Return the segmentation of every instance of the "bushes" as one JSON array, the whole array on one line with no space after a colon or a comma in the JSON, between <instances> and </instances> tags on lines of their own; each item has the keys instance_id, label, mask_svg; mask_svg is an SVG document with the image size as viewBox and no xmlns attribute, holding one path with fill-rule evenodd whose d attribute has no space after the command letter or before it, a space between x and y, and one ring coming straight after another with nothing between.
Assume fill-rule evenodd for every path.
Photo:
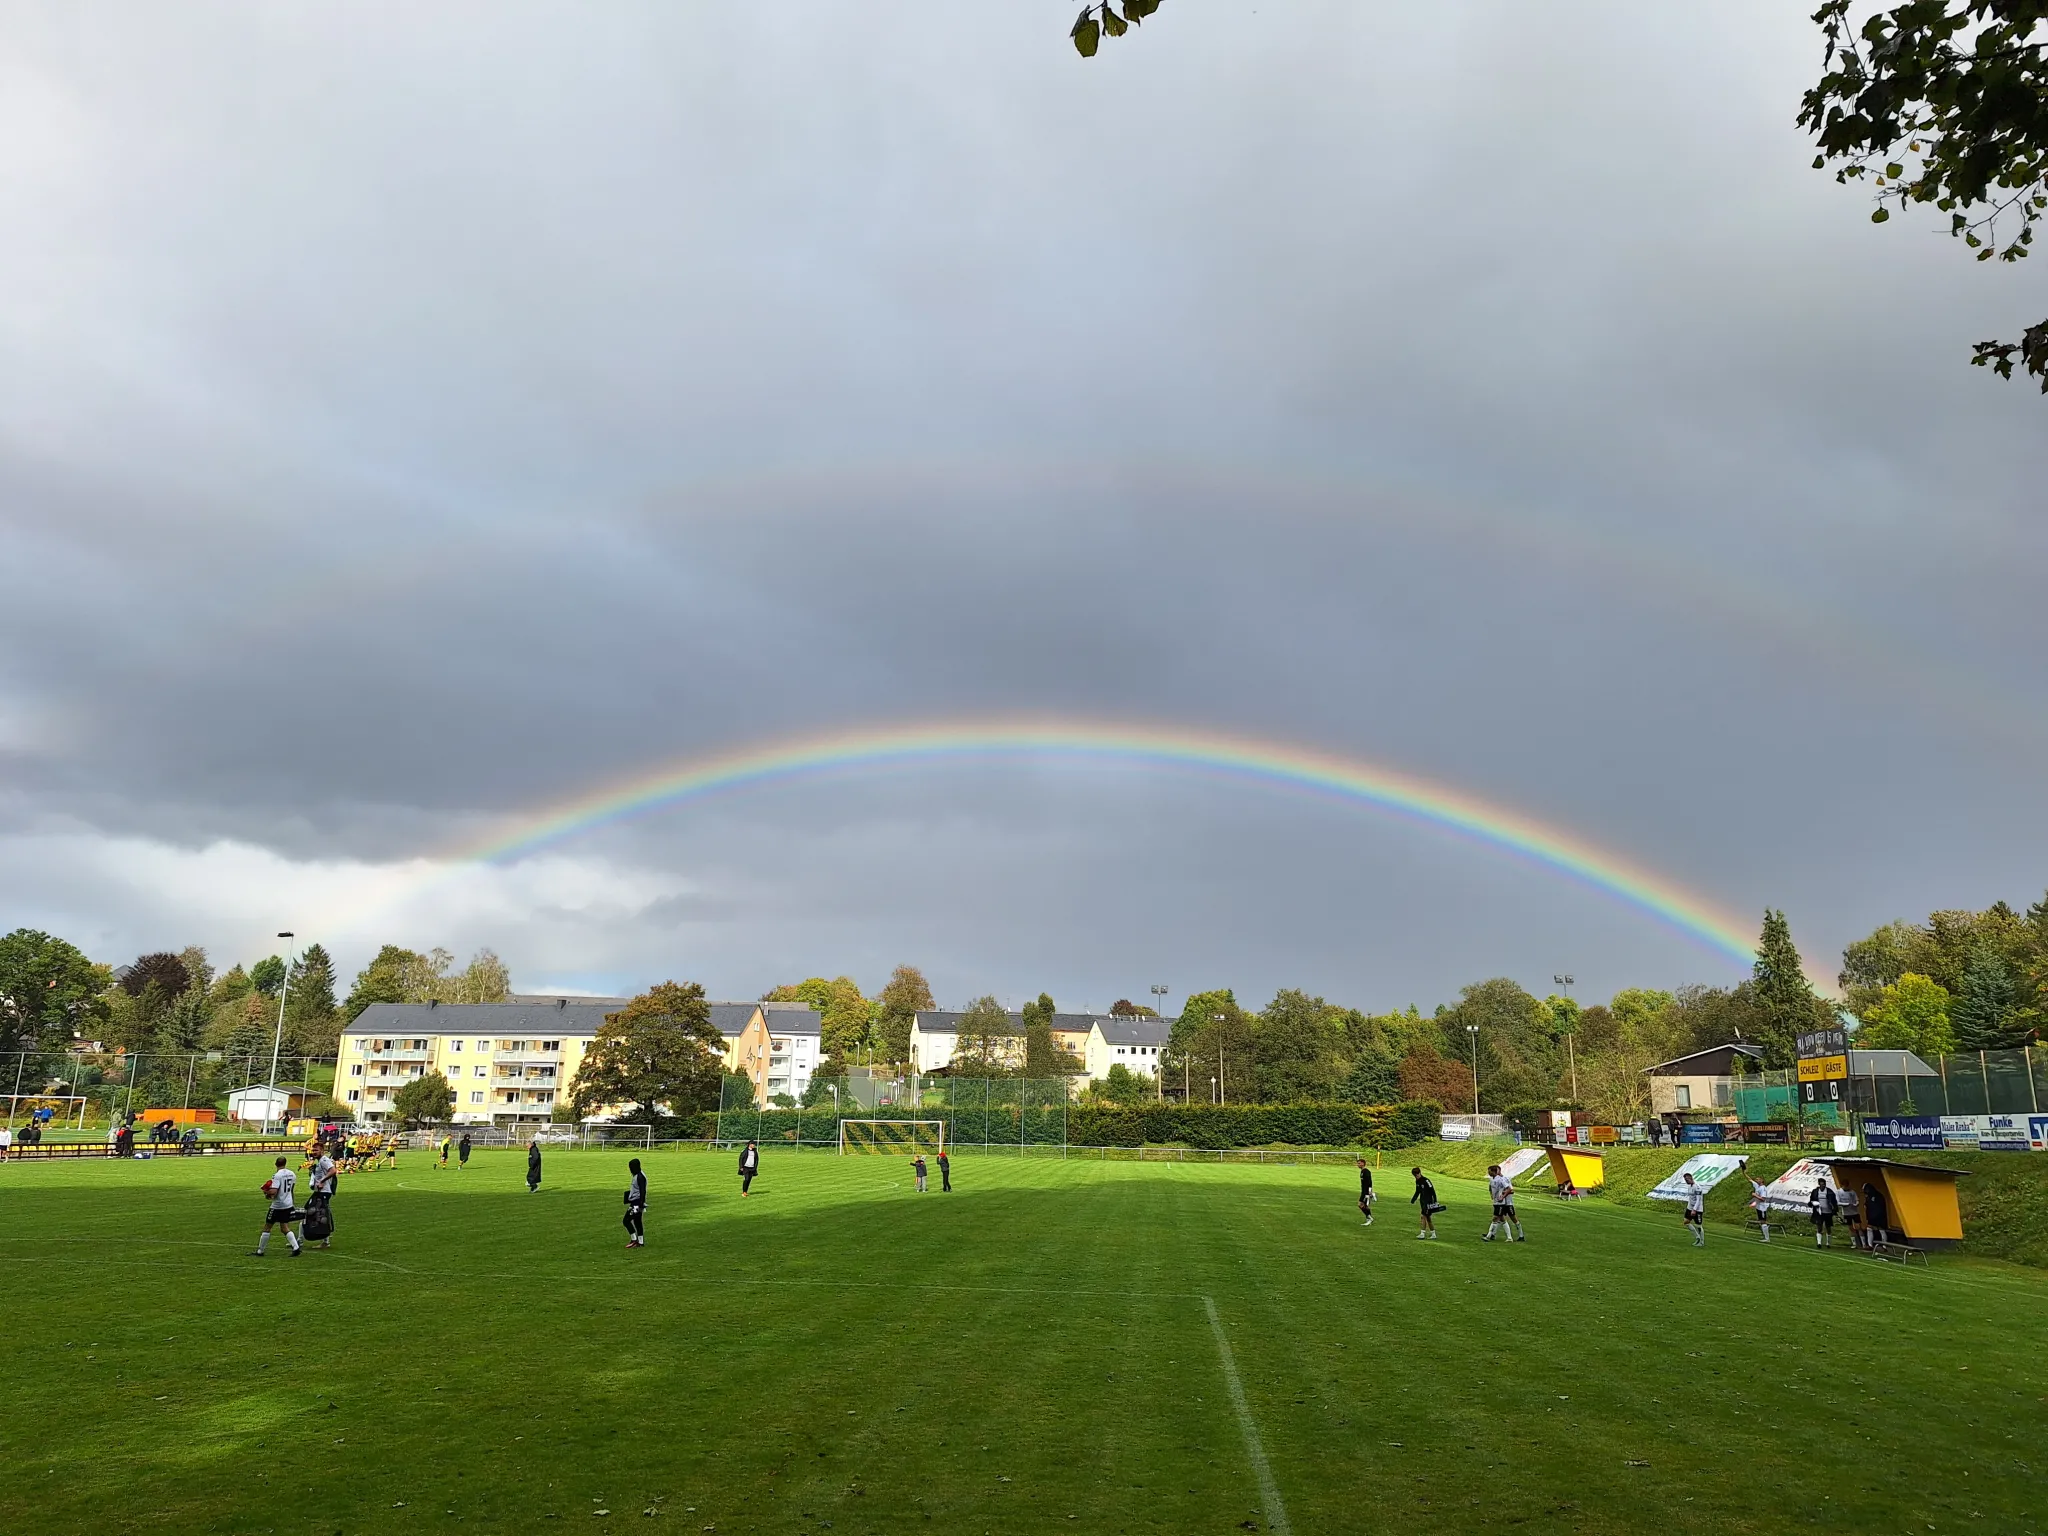
<instances>
[{"instance_id":1,"label":"bushes","mask_svg":"<svg viewBox=\"0 0 2048 1536\"><path fill-rule=\"evenodd\" d=\"M888 1112L856 1118L944 1120L948 1141L964 1144L1118 1146L1177 1144L1206 1149L1273 1145L1403 1147L1437 1135L1442 1114L1433 1104L1410 1102L1391 1105L1307 1104L1271 1106L1214 1106L1152 1102L1138 1107L1095 1105L1019 1110L1017 1106ZM797 1111L773 1110L725 1114L725 1138L754 1138L766 1143L795 1141L799 1130ZM802 1137L807 1144L837 1141L837 1123L830 1111L802 1113ZM677 1135L693 1138L712 1137L718 1117L706 1113L679 1118Z\"/></svg>"}]
</instances>

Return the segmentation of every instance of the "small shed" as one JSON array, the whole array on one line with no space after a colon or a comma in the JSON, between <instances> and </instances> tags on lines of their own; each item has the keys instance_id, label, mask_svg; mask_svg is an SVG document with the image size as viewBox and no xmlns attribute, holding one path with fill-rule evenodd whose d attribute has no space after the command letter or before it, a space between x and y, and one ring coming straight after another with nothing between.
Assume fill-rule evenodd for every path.
<instances>
[{"instance_id":1,"label":"small shed","mask_svg":"<svg viewBox=\"0 0 2048 1536\"><path fill-rule=\"evenodd\" d=\"M1604 1184L1604 1159L1602 1153L1589 1147L1578 1145L1550 1146L1545 1149L1554 1182L1560 1193L1568 1187L1583 1191L1601 1188Z\"/></svg>"},{"instance_id":2,"label":"small shed","mask_svg":"<svg viewBox=\"0 0 2048 1536\"><path fill-rule=\"evenodd\" d=\"M229 1118L242 1123L265 1123L285 1120L302 1108L308 1097L306 1091L258 1084L231 1091L227 1097Z\"/></svg>"},{"instance_id":3,"label":"small shed","mask_svg":"<svg viewBox=\"0 0 2048 1536\"><path fill-rule=\"evenodd\" d=\"M1956 1185L1964 1171L1867 1156L1828 1156L1813 1160L1830 1168L1838 1186L1852 1195L1861 1212L1865 1185L1875 1185L1885 1201L1884 1227L1901 1235L1914 1249L1935 1250L1953 1247L1963 1236Z\"/></svg>"}]
</instances>

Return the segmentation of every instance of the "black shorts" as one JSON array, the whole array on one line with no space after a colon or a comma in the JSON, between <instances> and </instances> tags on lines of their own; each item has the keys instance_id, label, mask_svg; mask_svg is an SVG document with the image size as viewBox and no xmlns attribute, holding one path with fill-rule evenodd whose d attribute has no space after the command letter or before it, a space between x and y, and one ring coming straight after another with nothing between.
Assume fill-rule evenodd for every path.
<instances>
[{"instance_id":1,"label":"black shorts","mask_svg":"<svg viewBox=\"0 0 2048 1536\"><path fill-rule=\"evenodd\" d=\"M302 1219L302 1213L295 1208L283 1207L272 1207L267 1210L265 1225L295 1224Z\"/></svg>"},{"instance_id":2,"label":"black shorts","mask_svg":"<svg viewBox=\"0 0 2048 1536\"><path fill-rule=\"evenodd\" d=\"M1811 1218L1813 1225L1819 1230L1831 1230L1834 1222L1834 1216L1821 1213L1814 1213Z\"/></svg>"},{"instance_id":3,"label":"black shorts","mask_svg":"<svg viewBox=\"0 0 2048 1536\"><path fill-rule=\"evenodd\" d=\"M1703 1222L1703 1211L1695 1211L1689 1208L1684 1213L1684 1221L1689 1224L1698 1224Z\"/></svg>"},{"instance_id":4,"label":"black shorts","mask_svg":"<svg viewBox=\"0 0 2048 1536\"><path fill-rule=\"evenodd\" d=\"M1496 1203L1493 1206L1493 1216L1495 1220L1514 1221L1517 1220L1513 1201Z\"/></svg>"}]
</instances>

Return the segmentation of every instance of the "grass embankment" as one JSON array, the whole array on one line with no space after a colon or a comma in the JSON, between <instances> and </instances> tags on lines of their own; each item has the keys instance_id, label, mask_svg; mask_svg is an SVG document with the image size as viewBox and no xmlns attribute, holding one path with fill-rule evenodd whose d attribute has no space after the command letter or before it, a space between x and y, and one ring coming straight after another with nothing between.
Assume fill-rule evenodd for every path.
<instances>
[{"instance_id":1,"label":"grass embankment","mask_svg":"<svg viewBox=\"0 0 2048 1536\"><path fill-rule=\"evenodd\" d=\"M1527 1202L1528 1244L1483 1246L1484 1189L1446 1174L1442 1241L1419 1243L1395 1188L1372 1229L1359 1224L1349 1167L960 1158L954 1194L914 1195L902 1159L769 1156L752 1200L739 1201L730 1156L652 1152L648 1250L627 1253L618 1222L625 1152L551 1152L541 1193L527 1194L521 1153L481 1151L465 1171L415 1164L344 1180L333 1252L247 1259L261 1202L253 1159L95 1160L0 1167L0 1371L35 1407L0 1417L0 1531L542 1532L616 1525L694 1533L1239 1532L1269 1525L1216 1340L1226 1337L1280 1497L1298 1532L1729 1532L2041 1529L2039 1474L2024 1439L2048 1390L2048 1276L2000 1264L1883 1267L1793 1244L1689 1243L1675 1219L1612 1201Z\"/></svg>"},{"instance_id":2,"label":"grass embankment","mask_svg":"<svg viewBox=\"0 0 2048 1536\"><path fill-rule=\"evenodd\" d=\"M1962 1170L1969 1175L1958 1182L1965 1239L1954 1252L2048 1268L2048 1155L1951 1149L1941 1152L1875 1153L1900 1160ZM1770 1183L1807 1152L1789 1148L1728 1146L1680 1148L1603 1148L1606 1184L1597 1197L1619 1206L1672 1210L1670 1203L1647 1200L1647 1193L1700 1151L1726 1151L1749 1156L1752 1175ZM1389 1154L1390 1163L1400 1157L1451 1177L1480 1178L1488 1164L1498 1162L1514 1149L1511 1143L1495 1141L1475 1143L1425 1143L1408 1154ZM1710 1190L1706 1210L1710 1221L1738 1227L1750 1218L1748 1180L1736 1176ZM1546 1165L1538 1165L1517 1182L1523 1188L1546 1192L1552 1183ZM1789 1224L1803 1232L1803 1220L1795 1215Z\"/></svg>"}]
</instances>

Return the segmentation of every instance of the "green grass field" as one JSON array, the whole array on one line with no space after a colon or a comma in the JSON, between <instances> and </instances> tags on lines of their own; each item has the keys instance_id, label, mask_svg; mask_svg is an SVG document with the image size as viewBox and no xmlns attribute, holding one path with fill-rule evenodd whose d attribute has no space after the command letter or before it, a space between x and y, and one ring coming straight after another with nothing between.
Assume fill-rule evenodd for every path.
<instances>
[{"instance_id":1,"label":"green grass field","mask_svg":"<svg viewBox=\"0 0 2048 1536\"><path fill-rule=\"evenodd\" d=\"M462 1173L410 1153L400 1170L344 1179L334 1251L251 1259L267 1160L250 1157L0 1166L0 1530L336 1533L631 1528L697 1533L1046 1532L1413 1532L2038 1531L2048 1527L2048 1274L1970 1258L1912 1271L1716 1229L1700 1251L1666 1211L1524 1199L1529 1243L1482 1245L1483 1190L1444 1179L1443 1239L1419 1243L1393 1168L1375 1227L1360 1228L1348 1169L958 1159L954 1194L915 1196L901 1159L770 1156L754 1198L741 1203L727 1155L652 1153L648 1249L629 1253L619 1224L625 1153L553 1153L542 1192L526 1193L520 1153L483 1153ZM1247 1442L1247 1417L1271 1467L1268 1497ZM1233 1354L1245 1412L1234 1406L1218 1335Z\"/></svg>"}]
</instances>

